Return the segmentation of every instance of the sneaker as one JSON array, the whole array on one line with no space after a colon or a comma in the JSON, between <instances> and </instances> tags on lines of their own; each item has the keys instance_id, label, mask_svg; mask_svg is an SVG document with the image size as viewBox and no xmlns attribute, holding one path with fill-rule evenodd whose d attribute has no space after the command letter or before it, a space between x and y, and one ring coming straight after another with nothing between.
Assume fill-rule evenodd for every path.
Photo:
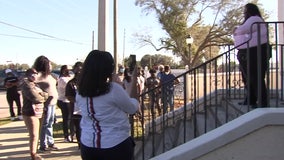
<instances>
[{"instance_id":1,"label":"sneaker","mask_svg":"<svg viewBox=\"0 0 284 160\"><path fill-rule=\"evenodd\" d=\"M73 141L73 136L70 136L68 137L70 142L72 143Z\"/></svg>"},{"instance_id":2,"label":"sneaker","mask_svg":"<svg viewBox=\"0 0 284 160\"><path fill-rule=\"evenodd\" d=\"M53 144L51 145L49 145L48 148L49 150L58 151L60 149Z\"/></svg>"},{"instance_id":3,"label":"sneaker","mask_svg":"<svg viewBox=\"0 0 284 160\"><path fill-rule=\"evenodd\" d=\"M68 137L64 139L64 142L68 142L69 143L73 142L73 141L69 135Z\"/></svg>"},{"instance_id":4,"label":"sneaker","mask_svg":"<svg viewBox=\"0 0 284 160\"><path fill-rule=\"evenodd\" d=\"M69 143L70 142L69 138L65 138L64 141L64 142L68 143L67 142Z\"/></svg>"},{"instance_id":5,"label":"sneaker","mask_svg":"<svg viewBox=\"0 0 284 160\"><path fill-rule=\"evenodd\" d=\"M40 153L49 152L51 151L49 149L44 147L44 148L40 147L38 150Z\"/></svg>"},{"instance_id":6,"label":"sneaker","mask_svg":"<svg viewBox=\"0 0 284 160\"><path fill-rule=\"evenodd\" d=\"M12 121L16 121L17 120L16 117L11 117L10 120Z\"/></svg>"},{"instance_id":7,"label":"sneaker","mask_svg":"<svg viewBox=\"0 0 284 160\"><path fill-rule=\"evenodd\" d=\"M23 120L23 119L22 115L19 115L18 118L19 120Z\"/></svg>"}]
</instances>

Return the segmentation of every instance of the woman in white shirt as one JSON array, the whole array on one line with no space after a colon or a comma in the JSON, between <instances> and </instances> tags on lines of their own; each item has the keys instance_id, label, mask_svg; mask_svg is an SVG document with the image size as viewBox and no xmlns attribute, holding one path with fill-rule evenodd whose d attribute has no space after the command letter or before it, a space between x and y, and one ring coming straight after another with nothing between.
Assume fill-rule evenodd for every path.
<instances>
[{"instance_id":1,"label":"woman in white shirt","mask_svg":"<svg viewBox=\"0 0 284 160\"><path fill-rule=\"evenodd\" d=\"M264 21L258 8L255 4L249 3L244 6L244 22L240 26L236 28L234 32L235 46L238 50L237 58L238 58L240 65L240 69L242 73L243 81L248 94L245 100L239 104L246 105L251 105L254 107L259 106L263 107L267 107L267 89L265 83L265 74L267 70L271 52L267 53L270 49L268 42L268 33L267 35L268 29L265 23L260 23ZM261 85L260 83L261 91L261 97L258 97L258 82L258 74L260 74L261 78ZM261 66L261 73L258 73L258 64ZM260 55L261 60L259 63L257 60ZM261 48L259 53L258 50L258 46Z\"/></svg>"},{"instance_id":2,"label":"woman in white shirt","mask_svg":"<svg viewBox=\"0 0 284 160\"><path fill-rule=\"evenodd\" d=\"M69 106L69 102L70 102L65 95L66 86L68 82L72 78L70 74L69 75L69 70L70 70L67 65L62 65L60 71L59 77L57 85L58 95L57 105L60 109L62 114L63 126L64 142L72 142L73 140L71 133L72 129L70 128L71 118L70 110Z\"/></svg>"},{"instance_id":3,"label":"woman in white shirt","mask_svg":"<svg viewBox=\"0 0 284 160\"><path fill-rule=\"evenodd\" d=\"M124 89L125 89L128 94L130 94L131 90L132 82L132 78L129 72L129 68L125 68L124 72L124 76L122 85Z\"/></svg>"},{"instance_id":4,"label":"woman in white shirt","mask_svg":"<svg viewBox=\"0 0 284 160\"><path fill-rule=\"evenodd\" d=\"M81 76L79 80L78 89L78 93L76 96L76 105L81 108L82 119L81 120L81 156L83 160L101 160L116 159L131 160L134 155L134 142L130 135L130 126L128 116L128 114L133 114L137 112L139 107L139 104L137 100L137 94L133 90L130 95L117 83L112 81L111 79L114 68L114 62L113 58L109 52L95 50L90 52L85 61L81 72ZM135 83L132 88L136 88ZM136 77L136 74L132 75Z\"/></svg>"}]
</instances>

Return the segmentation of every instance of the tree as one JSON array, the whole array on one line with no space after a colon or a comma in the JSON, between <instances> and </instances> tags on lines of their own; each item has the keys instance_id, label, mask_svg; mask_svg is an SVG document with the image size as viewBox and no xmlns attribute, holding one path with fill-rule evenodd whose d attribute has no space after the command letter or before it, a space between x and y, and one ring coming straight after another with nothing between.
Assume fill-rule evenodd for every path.
<instances>
[{"instance_id":1,"label":"tree","mask_svg":"<svg viewBox=\"0 0 284 160\"><path fill-rule=\"evenodd\" d=\"M141 59L140 63L143 68L146 66L150 67L148 68L154 68L152 67L157 66L161 64L165 65L176 66L172 57L159 54L151 55L147 55L149 54L145 55L141 58Z\"/></svg>"},{"instance_id":2,"label":"tree","mask_svg":"<svg viewBox=\"0 0 284 160\"><path fill-rule=\"evenodd\" d=\"M51 61L52 70L60 70L61 66L62 65L59 65Z\"/></svg>"},{"instance_id":3,"label":"tree","mask_svg":"<svg viewBox=\"0 0 284 160\"><path fill-rule=\"evenodd\" d=\"M123 60L124 64L124 67L130 67L131 63L130 65L131 62L130 57L131 56L127 57ZM137 58L136 60L136 66L140 66L140 61L137 61Z\"/></svg>"},{"instance_id":4,"label":"tree","mask_svg":"<svg viewBox=\"0 0 284 160\"><path fill-rule=\"evenodd\" d=\"M23 70L24 71L30 68L30 66L29 65L24 63L25 64L19 64L18 66L18 70Z\"/></svg>"},{"instance_id":5,"label":"tree","mask_svg":"<svg viewBox=\"0 0 284 160\"><path fill-rule=\"evenodd\" d=\"M143 45L151 45L158 51L164 49L171 52L175 55L181 58L184 64L188 64L190 68L191 68L203 62L199 59L205 58L206 59L210 59L214 57L218 54L220 45L227 45L233 43L231 35L235 27L241 23L243 19L243 5L249 1L229 0L153 0L136 0L135 4L143 8L146 14L155 13L163 30L167 33L166 37L160 37L160 44L154 44L150 35L136 35L140 44ZM190 35L194 38L194 42L189 49L185 41L185 40L188 35ZM204 16L212 16L212 22L204 22ZM258 0L252 2L257 4Z\"/></svg>"}]
</instances>

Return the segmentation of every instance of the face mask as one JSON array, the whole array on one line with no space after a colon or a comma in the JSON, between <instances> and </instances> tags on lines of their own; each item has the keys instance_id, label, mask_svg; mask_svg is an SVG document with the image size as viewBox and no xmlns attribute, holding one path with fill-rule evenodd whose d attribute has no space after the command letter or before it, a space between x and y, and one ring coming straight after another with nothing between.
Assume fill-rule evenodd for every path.
<instances>
[{"instance_id":1,"label":"face mask","mask_svg":"<svg viewBox=\"0 0 284 160\"><path fill-rule=\"evenodd\" d=\"M37 74L32 74L28 76L28 78L31 82L35 81Z\"/></svg>"},{"instance_id":2,"label":"face mask","mask_svg":"<svg viewBox=\"0 0 284 160\"><path fill-rule=\"evenodd\" d=\"M124 73L124 69L119 69L120 74L121 73Z\"/></svg>"}]
</instances>

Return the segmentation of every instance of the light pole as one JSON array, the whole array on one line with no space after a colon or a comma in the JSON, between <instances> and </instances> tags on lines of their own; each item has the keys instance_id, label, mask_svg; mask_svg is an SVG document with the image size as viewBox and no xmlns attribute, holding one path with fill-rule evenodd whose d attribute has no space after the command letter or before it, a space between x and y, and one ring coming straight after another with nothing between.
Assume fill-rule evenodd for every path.
<instances>
[{"instance_id":1,"label":"light pole","mask_svg":"<svg viewBox=\"0 0 284 160\"><path fill-rule=\"evenodd\" d=\"M188 54L190 65L191 63L191 51L190 51L192 43L193 43L193 39L189 34L186 39L186 43L188 46L189 52L188 50L189 56Z\"/></svg>"},{"instance_id":2,"label":"light pole","mask_svg":"<svg viewBox=\"0 0 284 160\"><path fill-rule=\"evenodd\" d=\"M186 96L187 94L186 98L187 100L192 101L193 96L193 92L192 89L194 88L190 88L190 84L188 83L191 82L191 87L193 82L192 78L192 74L191 77L190 75L191 79L189 82L189 76L189 74L186 74L186 79L184 83L185 83L186 91ZM191 68L192 68L191 61L191 51L190 51L192 43L193 43L193 39L189 34L186 38L186 43L188 46L188 51L189 63L186 68L187 70ZM191 98L189 94L190 93L191 90Z\"/></svg>"}]
</instances>

